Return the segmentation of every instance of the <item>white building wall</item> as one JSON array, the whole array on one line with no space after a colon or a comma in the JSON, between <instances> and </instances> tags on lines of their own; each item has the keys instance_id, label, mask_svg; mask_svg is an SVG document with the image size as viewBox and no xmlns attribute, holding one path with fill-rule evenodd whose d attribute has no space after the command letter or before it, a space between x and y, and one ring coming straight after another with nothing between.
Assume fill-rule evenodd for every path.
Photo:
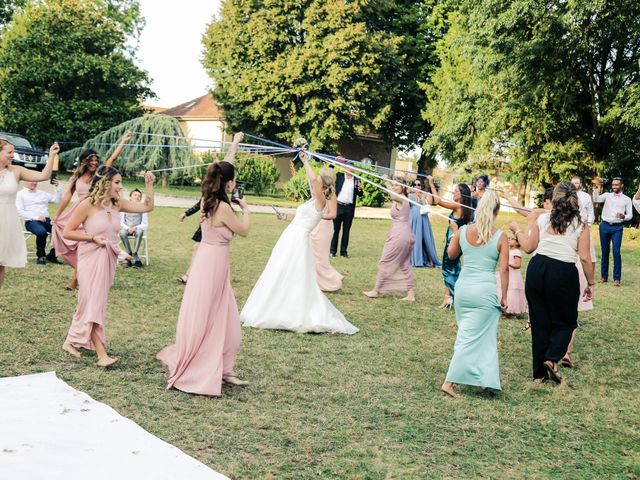
<instances>
[{"instance_id":1,"label":"white building wall","mask_svg":"<svg viewBox=\"0 0 640 480\"><path fill-rule=\"evenodd\" d=\"M191 139L191 144L197 147L195 152L202 154L209 150L219 151L224 139L224 122L217 120L181 120L180 124L185 136Z\"/></svg>"}]
</instances>

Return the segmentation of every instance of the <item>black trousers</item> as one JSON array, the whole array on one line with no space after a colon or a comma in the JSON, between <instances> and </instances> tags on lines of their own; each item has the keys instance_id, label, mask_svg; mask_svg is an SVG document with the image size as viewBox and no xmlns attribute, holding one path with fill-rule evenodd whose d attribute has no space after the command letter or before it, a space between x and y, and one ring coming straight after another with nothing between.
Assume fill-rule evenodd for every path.
<instances>
[{"instance_id":1,"label":"black trousers","mask_svg":"<svg viewBox=\"0 0 640 480\"><path fill-rule=\"evenodd\" d=\"M343 229L342 238L340 244L340 255L348 255L348 250L349 236L351 227L355 213L355 204L347 205L338 204L336 217L333 221L334 225L334 231L330 247L330 253L335 255L337 253L338 239L341 228Z\"/></svg>"},{"instance_id":2,"label":"black trousers","mask_svg":"<svg viewBox=\"0 0 640 480\"><path fill-rule=\"evenodd\" d=\"M537 254L532 257L527 269L525 288L525 292L528 303L531 326L532 345L533 379L541 379L547 376L543 363L547 360L558 362L566 353L573 332L577 326L577 307L580 295L578 272L575 264L559 261L543 255Z\"/></svg>"},{"instance_id":3,"label":"black trousers","mask_svg":"<svg viewBox=\"0 0 640 480\"><path fill-rule=\"evenodd\" d=\"M45 252L47 237L51 232L52 228L51 223L51 219L47 217L44 222L37 220L30 220L25 222L25 229L36 236L36 254L38 258L41 258L47 256ZM55 249L50 250L49 257L55 256Z\"/></svg>"}]
</instances>

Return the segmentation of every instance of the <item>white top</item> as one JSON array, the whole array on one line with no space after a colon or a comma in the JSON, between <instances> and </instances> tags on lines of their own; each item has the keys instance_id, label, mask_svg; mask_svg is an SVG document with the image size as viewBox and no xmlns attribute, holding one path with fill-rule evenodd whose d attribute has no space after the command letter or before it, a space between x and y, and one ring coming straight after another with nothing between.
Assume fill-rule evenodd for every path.
<instances>
[{"instance_id":1,"label":"white top","mask_svg":"<svg viewBox=\"0 0 640 480\"><path fill-rule=\"evenodd\" d=\"M561 235L551 233L547 230L550 228L550 212L542 215L538 218L537 223L539 230L539 242L536 250L536 254L544 255L559 261L576 264L577 259L578 241L583 229L583 223L577 223L568 227L565 233Z\"/></svg>"},{"instance_id":2,"label":"white top","mask_svg":"<svg viewBox=\"0 0 640 480\"><path fill-rule=\"evenodd\" d=\"M628 221L632 218L632 203L630 198L622 193L615 194L611 192L600 194L598 188L594 187L593 194L593 200L597 203L604 203L601 216L602 220L608 223L618 224ZM617 213L624 213L624 219L621 219L616 216Z\"/></svg>"},{"instance_id":3,"label":"white top","mask_svg":"<svg viewBox=\"0 0 640 480\"><path fill-rule=\"evenodd\" d=\"M34 191L24 188L16 194L16 208L21 219L25 221L36 220L41 216L46 218L50 216L48 208L48 203L60 203L62 195L62 189L58 186L56 189L56 196L52 195L44 191L36 189Z\"/></svg>"},{"instance_id":4,"label":"white top","mask_svg":"<svg viewBox=\"0 0 640 480\"><path fill-rule=\"evenodd\" d=\"M633 199L632 201L633 205L638 212L639 214L640 212L640 199Z\"/></svg>"},{"instance_id":5,"label":"white top","mask_svg":"<svg viewBox=\"0 0 640 480\"><path fill-rule=\"evenodd\" d=\"M141 219L141 223L133 226L137 230L146 231L148 227L149 222L148 221L148 214L146 213L142 213ZM120 212L120 223L121 229L125 229L130 227L125 223L125 212Z\"/></svg>"},{"instance_id":6,"label":"white top","mask_svg":"<svg viewBox=\"0 0 640 480\"><path fill-rule=\"evenodd\" d=\"M587 222L590 225L594 223L595 219L594 208L592 198L588 193L582 190L578 190L577 193L578 198L580 207L580 213L582 220Z\"/></svg>"},{"instance_id":7,"label":"white top","mask_svg":"<svg viewBox=\"0 0 640 480\"><path fill-rule=\"evenodd\" d=\"M340 192L337 198L337 202L345 204L352 204L354 196L354 177L348 179L345 174L345 178Z\"/></svg>"}]
</instances>

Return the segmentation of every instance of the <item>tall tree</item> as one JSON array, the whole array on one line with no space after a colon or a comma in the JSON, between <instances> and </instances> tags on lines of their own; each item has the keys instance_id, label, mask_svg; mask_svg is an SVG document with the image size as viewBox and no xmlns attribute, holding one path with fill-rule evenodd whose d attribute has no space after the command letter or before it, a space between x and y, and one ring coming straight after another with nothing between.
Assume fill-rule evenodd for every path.
<instances>
[{"instance_id":1,"label":"tall tree","mask_svg":"<svg viewBox=\"0 0 640 480\"><path fill-rule=\"evenodd\" d=\"M142 113L141 103L144 98L154 95L148 87L149 80L147 74L135 65L131 53L127 49L127 40L139 30L140 22L137 1L113 0L45 0L30 3L15 16L4 32L0 44L0 123L4 129L24 134L37 143L45 145L56 139L83 140Z\"/></svg>"},{"instance_id":2,"label":"tall tree","mask_svg":"<svg viewBox=\"0 0 640 480\"><path fill-rule=\"evenodd\" d=\"M574 173L591 174L601 171L625 175L638 161L638 129L624 117L624 109L619 106L629 102L630 94L639 81L638 62L640 58L640 4L631 0L582 0L573 2L524 0L505 2L499 0L465 1L449 16L450 28L437 46L441 64L427 90L428 102L424 117L435 126L424 146L432 151L439 151L451 162L467 162L471 165L494 165L520 175L523 180L554 181Z\"/></svg>"},{"instance_id":3,"label":"tall tree","mask_svg":"<svg viewBox=\"0 0 640 480\"><path fill-rule=\"evenodd\" d=\"M423 27L423 20L429 13L432 1L425 2L380 0L347 2L340 0L298 0L290 2L228 0L223 3L220 17L211 22L203 41L205 46L204 64L215 84L214 95L223 108L232 129L258 131L272 137L289 140L301 135L310 139L313 148L333 148L343 137L353 137L356 132L377 131L392 143L409 147L420 143L428 134L427 126L420 116L420 108L425 102L424 91L418 87L433 55L429 33Z\"/></svg>"},{"instance_id":4,"label":"tall tree","mask_svg":"<svg viewBox=\"0 0 640 480\"><path fill-rule=\"evenodd\" d=\"M0 35L2 32L2 30L5 25L10 22L15 10L25 5L27 0L2 0L0 3Z\"/></svg>"}]
</instances>

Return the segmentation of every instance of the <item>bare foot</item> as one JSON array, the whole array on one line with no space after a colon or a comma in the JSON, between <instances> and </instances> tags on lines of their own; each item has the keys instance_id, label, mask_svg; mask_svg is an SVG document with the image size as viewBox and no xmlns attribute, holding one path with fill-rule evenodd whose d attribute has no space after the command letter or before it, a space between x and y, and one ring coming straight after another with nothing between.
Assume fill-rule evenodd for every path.
<instances>
[{"instance_id":1,"label":"bare foot","mask_svg":"<svg viewBox=\"0 0 640 480\"><path fill-rule=\"evenodd\" d=\"M408 293L406 297L402 298L401 301L414 302L415 300L415 294L412 293Z\"/></svg>"},{"instance_id":2,"label":"bare foot","mask_svg":"<svg viewBox=\"0 0 640 480\"><path fill-rule=\"evenodd\" d=\"M377 298L379 297L379 293L377 291L373 290L372 291L364 292L362 293L366 296L370 298Z\"/></svg>"},{"instance_id":3,"label":"bare foot","mask_svg":"<svg viewBox=\"0 0 640 480\"><path fill-rule=\"evenodd\" d=\"M453 384L450 382L446 382L445 380L440 390L453 398L458 398L459 394L456 393L453 388Z\"/></svg>"},{"instance_id":4,"label":"bare foot","mask_svg":"<svg viewBox=\"0 0 640 480\"><path fill-rule=\"evenodd\" d=\"M69 291L73 291L77 289L77 282L72 282L64 286L65 290Z\"/></svg>"},{"instance_id":5,"label":"bare foot","mask_svg":"<svg viewBox=\"0 0 640 480\"><path fill-rule=\"evenodd\" d=\"M108 367L113 365L119 361L119 358L115 357L112 357L106 356L98 360L97 365L101 367Z\"/></svg>"},{"instance_id":6,"label":"bare foot","mask_svg":"<svg viewBox=\"0 0 640 480\"><path fill-rule=\"evenodd\" d=\"M223 382L233 386L244 387L249 385L250 383L247 381L242 380L238 377L234 375L233 376L229 376L223 377Z\"/></svg>"},{"instance_id":7,"label":"bare foot","mask_svg":"<svg viewBox=\"0 0 640 480\"><path fill-rule=\"evenodd\" d=\"M64 342L62 348L64 350L74 357L76 358L80 358L81 356L80 352L76 349L69 343L68 342Z\"/></svg>"}]
</instances>

